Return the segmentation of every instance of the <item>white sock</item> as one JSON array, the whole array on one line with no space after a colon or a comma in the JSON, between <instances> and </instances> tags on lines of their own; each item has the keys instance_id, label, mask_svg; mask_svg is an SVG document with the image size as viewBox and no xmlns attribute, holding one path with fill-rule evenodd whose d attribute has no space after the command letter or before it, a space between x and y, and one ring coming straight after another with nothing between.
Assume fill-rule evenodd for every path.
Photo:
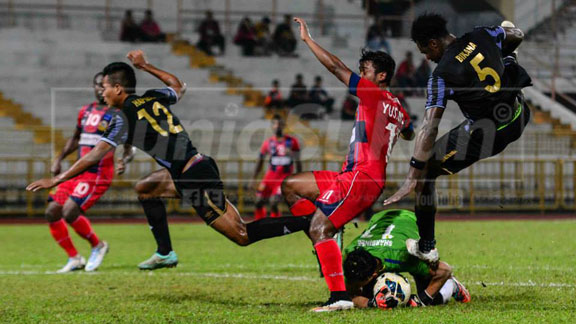
<instances>
[{"instance_id":1,"label":"white sock","mask_svg":"<svg viewBox=\"0 0 576 324\"><path fill-rule=\"evenodd\" d=\"M439 292L442 296L443 298L443 302L446 303L449 301L455 291L456 287L455 283L452 279L448 279L444 285L442 287Z\"/></svg>"}]
</instances>

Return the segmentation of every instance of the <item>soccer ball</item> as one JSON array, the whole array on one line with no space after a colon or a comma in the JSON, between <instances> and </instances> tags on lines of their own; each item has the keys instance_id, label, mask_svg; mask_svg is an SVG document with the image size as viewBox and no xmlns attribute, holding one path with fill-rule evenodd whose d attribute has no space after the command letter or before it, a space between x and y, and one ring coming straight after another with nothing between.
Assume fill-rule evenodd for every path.
<instances>
[{"instance_id":1,"label":"soccer ball","mask_svg":"<svg viewBox=\"0 0 576 324\"><path fill-rule=\"evenodd\" d=\"M379 293L382 288L386 286L388 289L388 293L387 297L392 297L398 301L398 306L406 305L410 298L411 292L410 284L407 278L397 273L384 272L378 277L374 286L373 291L374 296Z\"/></svg>"}]
</instances>

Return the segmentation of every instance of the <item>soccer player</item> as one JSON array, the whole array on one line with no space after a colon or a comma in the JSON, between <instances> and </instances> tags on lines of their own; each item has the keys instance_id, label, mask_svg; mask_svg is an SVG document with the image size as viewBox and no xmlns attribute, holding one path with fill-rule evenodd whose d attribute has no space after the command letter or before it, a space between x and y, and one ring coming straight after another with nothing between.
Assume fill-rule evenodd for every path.
<instances>
[{"instance_id":1,"label":"soccer player","mask_svg":"<svg viewBox=\"0 0 576 324\"><path fill-rule=\"evenodd\" d=\"M363 52L359 61L360 67L360 76L354 73L335 56L324 49L311 38L306 22L298 17L294 20L300 24L300 36L321 63L342 82L349 87L351 93L360 99L350 143L350 149L340 173L331 171L318 171L301 173L287 177L282 185L282 192L294 216L302 216L313 215L308 233L314 245L325 279L330 290L330 297L324 306L312 309L319 312L352 309L353 304L346 290L342 267L342 255L334 236L345 224L372 206L380 195L385 185L386 167L392 148L400 133L407 138L414 136L409 117L397 99L387 89L395 69L394 60L384 52Z\"/></svg>"},{"instance_id":2,"label":"soccer player","mask_svg":"<svg viewBox=\"0 0 576 324\"><path fill-rule=\"evenodd\" d=\"M521 89L531 84L531 78L518 63L514 52L523 39L522 31L514 27L479 27L459 38L449 33L446 27L446 20L438 14L424 14L416 19L412 25L411 36L421 53L438 64L428 82L426 109L421 129L417 137L408 175L404 183L395 194L387 199L384 204L388 205L396 202L415 190L416 194L415 209L420 237L419 241L410 240L406 242L410 253L431 263L438 261L438 252L435 248L435 236L434 232L436 208L435 185L437 177L457 173L478 161L498 154L520 137L530 118L530 111L523 101ZM459 106L466 120L437 140L438 128L448 100L453 99Z\"/></svg>"},{"instance_id":3,"label":"soccer player","mask_svg":"<svg viewBox=\"0 0 576 324\"><path fill-rule=\"evenodd\" d=\"M135 94L136 80L134 70L128 64L120 62L111 63L103 69L103 98L109 106L119 108L112 117L110 125L92 150L80 159L66 171L52 178L38 180L27 186L27 190L36 191L53 187L81 173L99 162L119 144L131 144L152 156L163 169L152 173L140 183L142 188L137 188L140 200L157 243L158 249L151 259L168 267L177 264L177 258L171 247L165 207L161 197L179 197L187 204L192 205L200 217L210 226L237 244L244 246L266 238L278 236L308 228L309 220L305 217L287 217L263 219L257 222L245 224L236 209L225 197L217 165L213 159L198 152L178 119L169 108L171 104L175 104L184 93L185 85L177 77L150 64L141 50L128 52L127 57L135 67L151 74L163 82L168 87L146 91L141 97ZM157 268L163 266L151 266Z\"/></svg>"},{"instance_id":4,"label":"soccer player","mask_svg":"<svg viewBox=\"0 0 576 324\"><path fill-rule=\"evenodd\" d=\"M108 243L101 240L93 230L90 221L84 216L88 209L98 201L110 186L114 175L114 152L110 151L96 164L87 169L76 177L60 184L50 193L45 214L49 223L50 231L54 239L66 252L69 258L67 264L56 272L64 273L85 268L86 271L94 271L99 267L108 250ZM61 173L61 161L76 150L80 158L88 154L94 147L105 131L112 118L111 109L105 105L102 95L102 72L94 75L93 82L94 91L97 101L82 107L78 115L76 129L72 137L68 139L63 149L53 162L51 169L52 174L57 175ZM92 250L88 263L77 251L69 235L66 222L76 231L76 233L91 244ZM125 165L131 157L131 148L125 149L126 155L117 162L117 174L122 174L125 169Z\"/></svg>"},{"instance_id":5,"label":"soccer player","mask_svg":"<svg viewBox=\"0 0 576 324\"><path fill-rule=\"evenodd\" d=\"M256 208L254 217L255 221L267 217L266 204L270 199L271 205L271 210L270 217L280 217L280 213L278 207L282 197L281 186L282 182L288 175L292 174L295 166L298 173L302 171L302 164L300 160L300 148L299 141L295 137L284 134L285 123L281 116L275 114L271 121L271 125L274 135L264 141L261 146L259 158L256 165L253 178L253 182L256 186L257 196ZM268 170L259 185L256 181L263 167L264 160L267 155L270 155L269 166Z\"/></svg>"},{"instance_id":6,"label":"soccer player","mask_svg":"<svg viewBox=\"0 0 576 324\"><path fill-rule=\"evenodd\" d=\"M347 289L352 297L355 307L362 308L370 307L389 308L395 307L396 303L392 300L386 300L384 294L373 294L373 287L378 276L384 272L407 272L411 274L415 281L417 288L417 294L412 296L408 305L417 306L440 305L448 302L452 297L457 301L464 303L470 302L471 298L466 288L452 276L452 269L446 262L439 262L438 268L432 268L425 262L408 253L405 243L407 239L419 239L415 213L407 210L386 210L373 215L365 230L348 245L343 251L345 258L343 266Z\"/></svg>"}]
</instances>

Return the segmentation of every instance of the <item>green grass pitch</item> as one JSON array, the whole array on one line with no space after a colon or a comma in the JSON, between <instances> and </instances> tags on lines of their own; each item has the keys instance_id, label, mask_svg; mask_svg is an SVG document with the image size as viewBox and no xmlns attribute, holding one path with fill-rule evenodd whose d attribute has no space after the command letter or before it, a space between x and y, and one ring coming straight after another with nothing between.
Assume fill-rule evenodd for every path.
<instances>
[{"instance_id":1,"label":"green grass pitch","mask_svg":"<svg viewBox=\"0 0 576 324\"><path fill-rule=\"evenodd\" d=\"M178 268L145 272L139 271L135 266L153 252L154 242L146 224L98 224L94 226L99 235L110 243L111 249L100 270L92 274L81 272L62 275L50 274L65 263L67 257L53 241L46 225L0 225L0 322L29 323L116 323L120 322L151 323L457 323L574 323L576 319L576 221L559 221L498 221L441 222L436 225L441 258L455 267L455 275L467 285L472 295L472 303L464 305L452 301L446 306L387 311L375 310L356 310L344 312L313 314L308 310L324 302L328 295L324 281L320 278L310 243L302 233L261 242L249 247L237 247L203 224L175 224L171 228L174 247L180 258ZM74 242L84 256L89 254L88 244L71 232ZM345 237L347 242L361 231L349 225Z\"/></svg>"}]
</instances>

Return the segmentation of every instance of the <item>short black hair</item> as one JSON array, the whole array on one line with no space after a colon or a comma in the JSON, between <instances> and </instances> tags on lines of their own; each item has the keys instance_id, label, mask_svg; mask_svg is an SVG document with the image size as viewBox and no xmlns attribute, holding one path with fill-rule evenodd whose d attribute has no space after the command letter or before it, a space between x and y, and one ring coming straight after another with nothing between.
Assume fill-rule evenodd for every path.
<instances>
[{"instance_id":1,"label":"short black hair","mask_svg":"<svg viewBox=\"0 0 576 324\"><path fill-rule=\"evenodd\" d=\"M365 249L358 247L348 254L344 262L343 266L344 274L347 280L358 282L364 281L370 277L376 270L378 265L376 258L369 253Z\"/></svg>"},{"instance_id":2,"label":"short black hair","mask_svg":"<svg viewBox=\"0 0 576 324\"><path fill-rule=\"evenodd\" d=\"M126 93L131 94L135 93L136 83L136 79L134 69L129 65L123 62L114 62L109 64L103 69L102 73L104 77L108 76L109 83L113 86L118 84L124 87Z\"/></svg>"},{"instance_id":3,"label":"short black hair","mask_svg":"<svg viewBox=\"0 0 576 324\"><path fill-rule=\"evenodd\" d=\"M319 82L322 81L322 77L320 76L316 76L315 78L315 82Z\"/></svg>"},{"instance_id":4,"label":"short black hair","mask_svg":"<svg viewBox=\"0 0 576 324\"><path fill-rule=\"evenodd\" d=\"M433 13L424 13L417 18L412 24L411 35L412 40L419 45L426 46L430 40L435 39L440 39L444 37L449 35L449 33L446 26L447 22L445 18L439 14Z\"/></svg>"},{"instance_id":5,"label":"short black hair","mask_svg":"<svg viewBox=\"0 0 576 324\"><path fill-rule=\"evenodd\" d=\"M386 72L386 78L384 81L389 85L392 78L393 78L395 69L395 62L393 58L387 53L382 51L372 51L363 49L361 53L361 57L359 61L360 65L366 62L371 61L376 73Z\"/></svg>"},{"instance_id":6,"label":"short black hair","mask_svg":"<svg viewBox=\"0 0 576 324\"><path fill-rule=\"evenodd\" d=\"M93 85L96 85L97 83L97 81L95 80L99 79L97 78L102 76L103 78L103 72L99 72L95 74L93 78Z\"/></svg>"}]
</instances>

